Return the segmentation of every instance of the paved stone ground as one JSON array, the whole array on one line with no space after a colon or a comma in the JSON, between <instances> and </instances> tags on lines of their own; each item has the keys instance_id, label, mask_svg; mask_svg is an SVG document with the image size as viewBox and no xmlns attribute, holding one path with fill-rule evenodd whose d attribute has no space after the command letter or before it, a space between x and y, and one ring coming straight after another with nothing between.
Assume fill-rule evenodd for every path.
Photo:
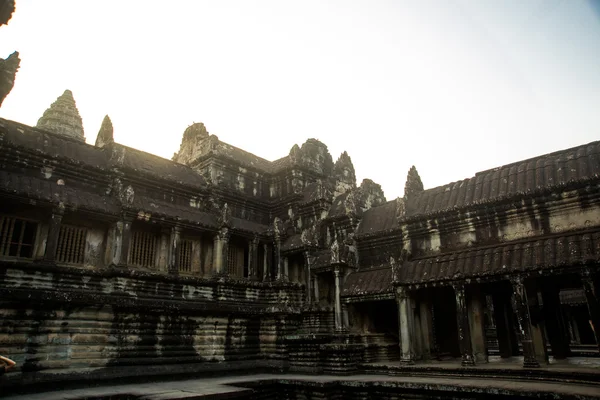
<instances>
[{"instance_id":1,"label":"paved stone ground","mask_svg":"<svg viewBox=\"0 0 600 400\"><path fill-rule=\"evenodd\" d=\"M381 375L358 375L342 377L286 374L264 374L233 377L195 379L191 380L110 386L11 396L4 398L12 400L72 400L99 397L105 397L129 394L148 400L163 400L213 398L224 396L228 398L234 398L238 395L249 393L249 389L233 386L247 382L253 382L278 379L317 382L351 381L356 382L381 382L397 384L401 387L417 388L429 385L436 385L440 387L451 387L460 392L469 389L511 391L542 392L551 393L555 395L574 395L595 397L600 398L600 385L569 384L533 381L522 381L428 377L396 377Z\"/></svg>"},{"instance_id":2,"label":"paved stone ground","mask_svg":"<svg viewBox=\"0 0 600 400\"><path fill-rule=\"evenodd\" d=\"M549 365L543 365L538 369L543 370L568 372L579 371L583 372L600 373L600 357L569 357L563 360L555 360L550 356ZM498 356L490 356L488 363L477 364L474 368L479 369L498 369L523 370L523 356L518 356L507 358L502 358ZM460 359L453 359L442 361L435 360L427 361L418 361L411 365L410 368L422 368L424 369L433 367L447 369L461 369ZM394 368L401 366L399 363L369 363L368 366L386 366Z\"/></svg>"}]
</instances>

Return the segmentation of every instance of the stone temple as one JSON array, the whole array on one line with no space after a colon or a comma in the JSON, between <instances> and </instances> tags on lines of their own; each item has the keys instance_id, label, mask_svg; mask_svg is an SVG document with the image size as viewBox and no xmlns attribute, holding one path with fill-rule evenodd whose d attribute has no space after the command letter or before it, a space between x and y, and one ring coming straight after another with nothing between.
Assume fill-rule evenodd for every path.
<instances>
[{"instance_id":1,"label":"stone temple","mask_svg":"<svg viewBox=\"0 0 600 400\"><path fill-rule=\"evenodd\" d=\"M68 89L43 113L35 128L0 118L0 354L17 361L17 369L0 376L0 393L55 389L59 387L231 375L270 374L269 382L238 393L239 398L393 398L401 387L415 398L485 398L489 395L517 398L535 397L594 398L600 394L598 362L600 337L600 142L595 142L476 173L473 177L426 190L415 167L407 172L404 197L387 200L380 186L367 178L358 184L350 156L344 152L335 161L324 143L310 138L279 159L271 162L220 140L199 122L184 131L179 151L169 160L119 144L109 117L104 118L94 145L87 144L73 94ZM500 377L541 382L563 382L547 388L495 388L494 383ZM297 374L316 377L304 385L293 379ZM459 395L454 384L438 382L453 377L463 385ZM479 389L464 383L489 378ZM395 380L390 376L413 377L414 383ZM435 384L422 383L433 375ZM330 376L349 376L326 382ZM584 386L569 388L574 381Z\"/></svg>"}]
</instances>

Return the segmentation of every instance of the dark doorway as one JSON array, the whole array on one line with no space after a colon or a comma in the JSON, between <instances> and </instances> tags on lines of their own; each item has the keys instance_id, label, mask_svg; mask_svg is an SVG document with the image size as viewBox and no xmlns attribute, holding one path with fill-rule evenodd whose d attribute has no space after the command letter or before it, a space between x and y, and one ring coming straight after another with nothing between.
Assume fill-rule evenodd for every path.
<instances>
[{"instance_id":1,"label":"dark doorway","mask_svg":"<svg viewBox=\"0 0 600 400\"><path fill-rule=\"evenodd\" d=\"M362 333L381 333L393 337L397 340L399 336L398 314L396 300L383 300L381 301L362 302L353 304L353 315L351 328L355 331Z\"/></svg>"},{"instance_id":2,"label":"dark doorway","mask_svg":"<svg viewBox=\"0 0 600 400\"><path fill-rule=\"evenodd\" d=\"M456 303L454 291L450 286L432 291L433 297L433 307L435 335L439 358L450 357L460 357L460 353L456 315Z\"/></svg>"}]
</instances>

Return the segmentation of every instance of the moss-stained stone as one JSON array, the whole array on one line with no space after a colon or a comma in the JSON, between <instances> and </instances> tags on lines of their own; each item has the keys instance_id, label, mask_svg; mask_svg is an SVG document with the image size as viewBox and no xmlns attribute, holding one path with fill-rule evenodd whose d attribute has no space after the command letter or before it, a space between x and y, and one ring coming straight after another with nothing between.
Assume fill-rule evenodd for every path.
<instances>
[{"instance_id":1,"label":"moss-stained stone","mask_svg":"<svg viewBox=\"0 0 600 400\"><path fill-rule=\"evenodd\" d=\"M366 178L357 188L355 168L346 152L334 163L326 145L311 138L278 160L268 161L220 140L199 122L185 129L179 151L171 161L116 143L110 119L105 117L94 147L84 142L82 123L69 90L50 107L35 128L0 118L0 151L4 157L0 174L1 225L0 265L0 353L16 359L18 374L6 374L12 386L44 381L168 376L212 372L296 370L315 373L346 374L369 369L368 365L399 361L401 335L411 362L435 356L434 351L469 356L466 324L457 334L455 288L465 288L466 308L473 307L473 291L478 286L499 297L498 312L508 313L511 286L506 281L518 277L542 285L560 282L575 288L585 276L592 323L600 325L595 309L597 277L592 266L600 262L600 142L596 142L478 173L471 178L426 190L414 166L408 173L404 197L387 201L380 185ZM1 247L9 229L25 226L11 243L23 236L21 247L33 249L25 256L13 254L19 246ZM473 326L473 333L488 332L480 326ZM400 293L404 307L398 313ZM45 254L56 246L57 254Z\"/></svg>"}]
</instances>

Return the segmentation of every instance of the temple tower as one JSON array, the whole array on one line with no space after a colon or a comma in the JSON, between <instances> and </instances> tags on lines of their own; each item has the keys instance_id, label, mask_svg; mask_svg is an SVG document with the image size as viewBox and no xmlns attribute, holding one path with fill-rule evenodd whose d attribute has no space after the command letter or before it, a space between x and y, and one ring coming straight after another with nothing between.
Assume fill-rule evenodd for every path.
<instances>
[{"instance_id":1,"label":"temple tower","mask_svg":"<svg viewBox=\"0 0 600 400\"><path fill-rule=\"evenodd\" d=\"M424 186L421 179L415 166L413 165L408 172L404 190L404 200L408 199L415 195L424 191Z\"/></svg>"},{"instance_id":2,"label":"temple tower","mask_svg":"<svg viewBox=\"0 0 600 400\"><path fill-rule=\"evenodd\" d=\"M333 178L335 181L335 190L334 197L356 188L356 176L354 167L350 157L345 150L340 156L334 165L333 172Z\"/></svg>"},{"instance_id":3,"label":"temple tower","mask_svg":"<svg viewBox=\"0 0 600 400\"><path fill-rule=\"evenodd\" d=\"M81 141L85 141L84 133L81 116L78 111L72 92L66 89L65 92L45 111L43 115L38 121L36 127L47 131L55 133L74 139Z\"/></svg>"},{"instance_id":4,"label":"temple tower","mask_svg":"<svg viewBox=\"0 0 600 400\"><path fill-rule=\"evenodd\" d=\"M113 130L113 126L109 116L107 114L103 120L95 142L95 146L101 148L106 146L114 142Z\"/></svg>"}]
</instances>

